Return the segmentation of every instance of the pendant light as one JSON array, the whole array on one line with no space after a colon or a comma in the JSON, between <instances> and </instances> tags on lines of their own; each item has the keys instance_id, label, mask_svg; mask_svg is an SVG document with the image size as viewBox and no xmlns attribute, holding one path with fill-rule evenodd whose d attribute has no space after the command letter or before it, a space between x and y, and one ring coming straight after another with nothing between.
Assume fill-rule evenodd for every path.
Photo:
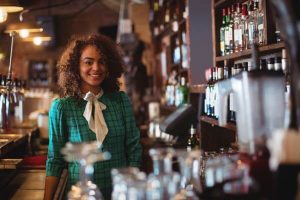
<instances>
[{"instance_id":1,"label":"pendant light","mask_svg":"<svg viewBox=\"0 0 300 200\"><path fill-rule=\"evenodd\" d=\"M0 3L0 23L4 22L8 19L7 18L8 13L19 12L23 10L24 8L21 6L20 5L17 0L1 0Z\"/></svg>"},{"instance_id":2,"label":"pendant light","mask_svg":"<svg viewBox=\"0 0 300 200\"><path fill-rule=\"evenodd\" d=\"M44 29L34 23L28 22L19 22L17 23L9 24L6 29L5 32L5 33L9 33L13 31L19 34L20 37L23 38L29 37L31 33L42 32L43 30Z\"/></svg>"},{"instance_id":3,"label":"pendant light","mask_svg":"<svg viewBox=\"0 0 300 200\"><path fill-rule=\"evenodd\" d=\"M39 33L33 33L28 37L23 39L22 41L29 42L33 42L36 46L40 46L43 42L49 42L51 39L51 37L45 33L43 32Z\"/></svg>"}]
</instances>

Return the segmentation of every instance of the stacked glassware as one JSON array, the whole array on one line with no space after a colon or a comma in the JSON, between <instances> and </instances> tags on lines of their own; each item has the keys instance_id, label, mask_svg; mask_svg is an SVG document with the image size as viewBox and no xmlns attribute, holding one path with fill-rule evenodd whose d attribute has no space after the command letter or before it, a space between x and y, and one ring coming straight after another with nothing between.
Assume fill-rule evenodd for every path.
<instances>
[{"instance_id":1,"label":"stacked glassware","mask_svg":"<svg viewBox=\"0 0 300 200\"><path fill-rule=\"evenodd\" d=\"M98 161L102 161L110 159L111 156L110 153L101 151L101 146L98 142L94 141L95 142L73 143L68 142L65 147L61 151L62 155L63 154L66 161L71 162L77 161L80 165L80 180L76 184L72 186L70 191L68 194L68 199L71 200L102 200L103 198L101 193L99 189L96 184L94 184L91 180L94 170L93 164Z\"/></svg>"}]
</instances>

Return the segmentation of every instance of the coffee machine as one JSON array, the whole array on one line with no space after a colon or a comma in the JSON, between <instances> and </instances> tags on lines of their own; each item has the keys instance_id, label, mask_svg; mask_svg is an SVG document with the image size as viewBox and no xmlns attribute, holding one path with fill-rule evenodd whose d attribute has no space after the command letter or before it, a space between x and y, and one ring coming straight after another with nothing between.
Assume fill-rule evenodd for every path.
<instances>
[{"instance_id":1,"label":"coffee machine","mask_svg":"<svg viewBox=\"0 0 300 200\"><path fill-rule=\"evenodd\" d=\"M284 91L285 93L284 77L282 72L274 71L265 71L255 70L247 72L245 71L226 80L217 83L216 86L218 94L218 102L217 102L219 110L219 124L222 126L226 125L227 121L227 99L230 93L233 93L237 104L237 109L236 113L237 117L237 128L238 142L241 151L251 154L255 153L257 144L262 144L275 130L284 128L284 118L285 106Z\"/></svg>"},{"instance_id":2,"label":"coffee machine","mask_svg":"<svg viewBox=\"0 0 300 200\"><path fill-rule=\"evenodd\" d=\"M226 125L227 121L227 108L228 97L232 92L233 98L229 99L236 101L237 142L239 147L239 160L249 167L249 174L260 186L260 190L263 197L267 199L272 199L273 178L269 166L269 152L266 145L267 139L272 137L276 130L283 129L285 125L285 90L284 75L282 71L270 71L258 70L258 54L257 47L253 45L252 52L252 62L255 70L249 71L244 71L226 80L216 83L217 97L218 95L217 105L219 116L219 124L222 126Z\"/></svg>"}]
</instances>

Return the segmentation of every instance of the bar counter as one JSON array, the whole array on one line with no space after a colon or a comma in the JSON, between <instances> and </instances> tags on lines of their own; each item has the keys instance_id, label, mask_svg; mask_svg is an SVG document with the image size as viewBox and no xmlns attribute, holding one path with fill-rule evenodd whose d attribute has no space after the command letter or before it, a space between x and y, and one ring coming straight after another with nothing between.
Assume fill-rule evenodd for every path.
<instances>
[{"instance_id":1,"label":"bar counter","mask_svg":"<svg viewBox=\"0 0 300 200\"><path fill-rule=\"evenodd\" d=\"M39 134L39 130L36 124L32 123L33 124L24 124L20 126L15 126L8 130L1 130L0 133L0 195L1 199L13 199L24 200L28 199L32 200L39 199L43 199L44 190L45 174L45 166L32 164L33 163L38 163L32 161L38 157L39 159L43 158L42 162L44 162L44 156L36 156L33 151L34 147L34 140Z\"/></svg>"}]
</instances>

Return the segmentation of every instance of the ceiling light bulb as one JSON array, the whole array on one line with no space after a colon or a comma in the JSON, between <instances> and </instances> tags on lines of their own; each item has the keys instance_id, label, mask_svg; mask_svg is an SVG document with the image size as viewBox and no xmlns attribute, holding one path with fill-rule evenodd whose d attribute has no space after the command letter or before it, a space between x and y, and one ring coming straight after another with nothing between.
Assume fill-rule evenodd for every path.
<instances>
[{"instance_id":1,"label":"ceiling light bulb","mask_svg":"<svg viewBox=\"0 0 300 200\"><path fill-rule=\"evenodd\" d=\"M39 37L35 37L33 40L33 43L38 46L41 45L42 41L43 40Z\"/></svg>"},{"instance_id":2,"label":"ceiling light bulb","mask_svg":"<svg viewBox=\"0 0 300 200\"><path fill-rule=\"evenodd\" d=\"M2 23L6 21L7 20L7 16L8 14L6 10L1 8L0 9L0 23Z\"/></svg>"},{"instance_id":3,"label":"ceiling light bulb","mask_svg":"<svg viewBox=\"0 0 300 200\"><path fill-rule=\"evenodd\" d=\"M19 31L19 34L21 38L27 38L29 35L29 30L25 29L23 29Z\"/></svg>"}]
</instances>

